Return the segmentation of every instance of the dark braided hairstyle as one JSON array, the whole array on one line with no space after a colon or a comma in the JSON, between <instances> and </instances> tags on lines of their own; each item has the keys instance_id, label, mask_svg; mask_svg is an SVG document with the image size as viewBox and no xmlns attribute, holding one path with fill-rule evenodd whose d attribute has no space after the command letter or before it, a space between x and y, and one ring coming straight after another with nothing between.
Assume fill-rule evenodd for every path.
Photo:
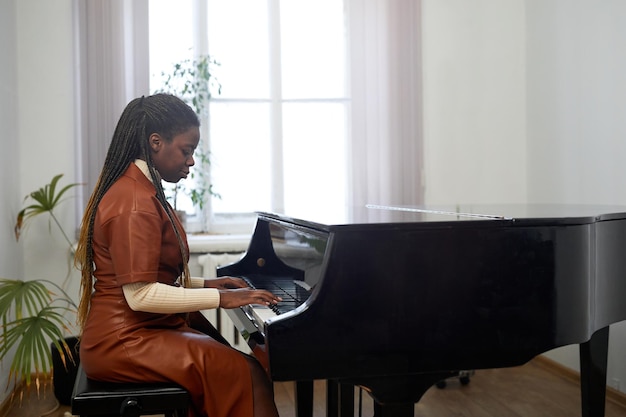
<instances>
[{"instance_id":1,"label":"dark braided hairstyle","mask_svg":"<svg viewBox=\"0 0 626 417\"><path fill-rule=\"evenodd\" d=\"M98 205L107 191L122 175L134 160L141 159L147 162L152 181L155 185L157 198L165 210L172 224L179 243L183 260L182 284L186 287L190 287L190 277L185 246L181 232L176 225L170 205L167 203L160 177L153 164L150 156L149 137L156 132L168 142L175 136L199 125L199 120L195 112L179 98L168 94L157 94L151 96L134 99L125 108L118 122L101 172L93 192L89 200L82 220L79 240L74 262L81 271L81 298L78 311L78 324L83 327L87 318L93 286L93 275L94 269L92 240L95 219Z\"/></svg>"}]
</instances>

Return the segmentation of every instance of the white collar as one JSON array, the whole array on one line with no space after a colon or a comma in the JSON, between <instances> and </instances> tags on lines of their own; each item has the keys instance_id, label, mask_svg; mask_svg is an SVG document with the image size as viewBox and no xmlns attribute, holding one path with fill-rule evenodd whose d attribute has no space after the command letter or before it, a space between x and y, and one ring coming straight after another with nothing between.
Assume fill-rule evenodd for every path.
<instances>
[{"instance_id":1,"label":"white collar","mask_svg":"<svg viewBox=\"0 0 626 417\"><path fill-rule=\"evenodd\" d=\"M134 163L148 179L152 182L152 180L147 162L141 159L135 159Z\"/></svg>"},{"instance_id":2,"label":"white collar","mask_svg":"<svg viewBox=\"0 0 626 417\"><path fill-rule=\"evenodd\" d=\"M142 159L135 159L135 164L143 174L144 175L152 182L152 177L150 174L150 168L148 168L148 163ZM161 176L158 171L155 171L156 176L160 181L161 177Z\"/></svg>"}]
</instances>

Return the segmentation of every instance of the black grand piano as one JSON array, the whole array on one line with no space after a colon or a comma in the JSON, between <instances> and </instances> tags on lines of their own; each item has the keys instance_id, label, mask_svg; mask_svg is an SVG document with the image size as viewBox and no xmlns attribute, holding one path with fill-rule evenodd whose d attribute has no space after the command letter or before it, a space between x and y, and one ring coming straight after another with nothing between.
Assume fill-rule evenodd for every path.
<instances>
[{"instance_id":1,"label":"black grand piano","mask_svg":"<svg viewBox=\"0 0 626 417\"><path fill-rule=\"evenodd\" d=\"M433 384L462 370L509 367L524 364L535 356L559 346L580 344L582 416L604 416L609 325L626 319L626 208L612 207L527 205L523 206L412 207L400 206L367 206L347 213L342 219L303 219L272 213L258 213L257 224L246 255L239 262L218 269L218 275L242 276L257 288L267 288L282 296L284 301L273 308L250 305L227 312L273 380L303 382L322 379L343 385L364 387L374 399L376 417L412 416L414 405Z\"/></svg>"}]
</instances>

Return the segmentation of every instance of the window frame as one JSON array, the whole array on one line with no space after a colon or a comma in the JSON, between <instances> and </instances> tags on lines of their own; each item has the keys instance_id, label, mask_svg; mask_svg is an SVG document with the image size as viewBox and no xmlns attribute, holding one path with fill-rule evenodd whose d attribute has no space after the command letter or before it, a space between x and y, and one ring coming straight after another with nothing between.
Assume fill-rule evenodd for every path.
<instances>
[{"instance_id":1,"label":"window frame","mask_svg":"<svg viewBox=\"0 0 626 417\"><path fill-rule=\"evenodd\" d=\"M287 103L342 103L346 108L346 114L349 114L350 100L348 96L348 70L341 75L345 78L343 97L287 99L283 97L282 86L282 67L280 17L280 0L267 0L268 13L269 77L269 98L224 98L217 95L212 96L208 105L206 114L201 115L202 152L210 152L212 140L209 121L212 107L224 103L245 103L254 104L259 103L269 105L269 127L271 162L270 186L271 194L270 201L271 211L284 211L285 203L283 145L283 105ZM188 215L186 228L189 232L228 233L239 233L251 230L256 218L256 213L228 212L214 212L213 198L211 196L200 212L196 206L195 213ZM191 56L210 55L209 22L209 0L192 0L193 36ZM346 38L344 62L348 63L348 51ZM345 143L349 140L347 128L343 133ZM344 178L346 182L349 174L346 163ZM210 167L207 179L211 180ZM349 125L348 119L345 126Z\"/></svg>"}]
</instances>

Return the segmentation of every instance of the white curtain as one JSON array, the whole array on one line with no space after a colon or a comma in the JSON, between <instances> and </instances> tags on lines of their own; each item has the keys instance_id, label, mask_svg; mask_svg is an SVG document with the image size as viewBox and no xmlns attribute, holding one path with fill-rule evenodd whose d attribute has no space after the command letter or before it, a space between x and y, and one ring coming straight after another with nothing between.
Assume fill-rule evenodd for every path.
<instances>
[{"instance_id":1,"label":"white curtain","mask_svg":"<svg viewBox=\"0 0 626 417\"><path fill-rule=\"evenodd\" d=\"M351 178L350 203L358 208L368 203L387 204L417 204L422 203L421 170L422 125L421 120L421 71L420 0L346 0L350 25L351 133L352 140L349 147ZM84 201L93 189L106 154L115 125L124 106L133 98L149 93L148 0L77 0L78 62L80 76L79 119L81 124L78 128L78 175L82 182L86 183Z\"/></svg>"},{"instance_id":2,"label":"white curtain","mask_svg":"<svg viewBox=\"0 0 626 417\"><path fill-rule=\"evenodd\" d=\"M420 176L421 168L422 125L421 110L421 61L420 0L348 0L350 26L352 122L350 151L352 159L351 204L358 208L368 203L381 204L421 204L423 195Z\"/></svg>"},{"instance_id":3,"label":"white curtain","mask_svg":"<svg viewBox=\"0 0 626 417\"><path fill-rule=\"evenodd\" d=\"M78 121L77 156L78 179L87 185L82 190L84 194L79 203L84 205L95 185L108 149L115 126L123 109L129 101L136 97L149 94L148 0L75 0L75 15L77 31L77 55L76 60L79 71L77 106ZM83 213L83 207L80 207L79 213Z\"/></svg>"}]
</instances>

